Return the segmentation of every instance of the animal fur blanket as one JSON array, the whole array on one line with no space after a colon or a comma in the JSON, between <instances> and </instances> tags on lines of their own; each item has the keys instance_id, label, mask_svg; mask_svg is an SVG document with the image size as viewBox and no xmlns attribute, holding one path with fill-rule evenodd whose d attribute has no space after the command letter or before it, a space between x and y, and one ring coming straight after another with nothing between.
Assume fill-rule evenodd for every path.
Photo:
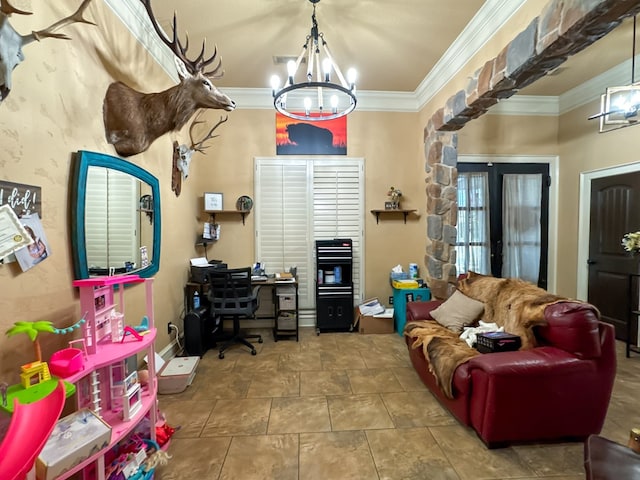
<instances>
[{"instance_id":1,"label":"animal fur blanket","mask_svg":"<svg viewBox=\"0 0 640 480\"><path fill-rule=\"evenodd\" d=\"M482 318L484 322L497 324L504 327L504 331L521 337L522 343L521 349L528 349L536 346L536 342L532 327L546 324L544 313L547 306L560 301L566 301L571 299L551 294L529 282L513 278L497 278L469 272L465 279L461 280L458 285L458 289L467 296L484 303L484 312Z\"/></svg>"},{"instance_id":2,"label":"animal fur blanket","mask_svg":"<svg viewBox=\"0 0 640 480\"><path fill-rule=\"evenodd\" d=\"M562 301L573 301L567 298L554 295L526 281L509 278L505 279L482 275L470 271L466 278L458 283L458 289L467 296L484 303L484 313L481 319L487 323L495 323L507 332L521 337L522 344L521 349L528 349L537 346L532 327L546 324L544 312L548 305ZM447 398L453 398L452 385L453 375L457 367L481 353L471 347L454 332L432 320L409 321L405 327L404 334L415 339L411 348L422 348L429 370L435 377L438 385Z\"/></svg>"},{"instance_id":3,"label":"animal fur blanket","mask_svg":"<svg viewBox=\"0 0 640 480\"><path fill-rule=\"evenodd\" d=\"M434 375L438 386L447 398L453 398L452 385L453 375L457 367L475 356L480 355L478 351L470 347L464 340L460 339L457 333L452 331L433 320L421 320L409 322L405 325L404 334L415 339L411 346L414 349L422 347L423 355L427 362L430 373Z\"/></svg>"}]
</instances>

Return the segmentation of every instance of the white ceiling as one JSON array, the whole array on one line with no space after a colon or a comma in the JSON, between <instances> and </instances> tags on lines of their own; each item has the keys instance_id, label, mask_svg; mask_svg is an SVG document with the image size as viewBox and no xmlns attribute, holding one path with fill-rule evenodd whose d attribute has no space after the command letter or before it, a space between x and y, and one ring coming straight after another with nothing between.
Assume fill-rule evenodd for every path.
<instances>
[{"instance_id":1,"label":"white ceiling","mask_svg":"<svg viewBox=\"0 0 640 480\"><path fill-rule=\"evenodd\" d=\"M315 7L319 30L323 32L337 62L345 72L351 65L358 70L358 91L414 92L477 12L488 18L500 0L395 0L321 0ZM274 65L273 56L297 56L310 30L313 7L309 0L195 0L179 3L167 0L153 0L152 5L157 19L166 32L170 32L173 13L177 12L178 30L183 40L186 31L189 35L190 43L189 58L198 54L204 37L207 41L207 51L211 51L215 43L223 62L225 75L214 83L222 88L268 88L270 76L275 73L284 76L285 65ZM555 73L522 90L521 94L558 96L631 57L632 39L632 18L617 29L582 52L572 57ZM540 0L526 0L543 4Z\"/></svg>"}]
</instances>

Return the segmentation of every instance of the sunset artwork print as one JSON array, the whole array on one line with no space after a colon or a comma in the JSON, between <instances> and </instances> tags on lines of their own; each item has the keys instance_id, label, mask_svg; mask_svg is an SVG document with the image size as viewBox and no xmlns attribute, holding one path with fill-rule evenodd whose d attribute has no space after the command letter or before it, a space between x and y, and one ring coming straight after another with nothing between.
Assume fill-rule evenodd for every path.
<instances>
[{"instance_id":1,"label":"sunset artwork print","mask_svg":"<svg viewBox=\"0 0 640 480\"><path fill-rule=\"evenodd\" d=\"M347 132L346 117L315 122L293 119L276 112L276 155L347 155Z\"/></svg>"}]
</instances>

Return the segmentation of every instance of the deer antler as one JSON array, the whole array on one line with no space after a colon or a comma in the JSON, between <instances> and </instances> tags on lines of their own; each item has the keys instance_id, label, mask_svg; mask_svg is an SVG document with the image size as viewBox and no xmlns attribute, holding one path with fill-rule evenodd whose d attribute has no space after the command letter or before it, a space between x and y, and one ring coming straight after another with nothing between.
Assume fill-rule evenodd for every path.
<instances>
[{"instance_id":1,"label":"deer antler","mask_svg":"<svg viewBox=\"0 0 640 480\"><path fill-rule=\"evenodd\" d=\"M35 40L39 41L44 38L70 39L70 37L65 34L58 34L53 32L67 25L74 23L83 23L95 25L95 23L83 18L83 14L91 1L92 0L84 0L75 13L56 22L47 28L39 31L32 31L32 33L28 35L22 36L24 46L25 45ZM4 4L7 0L2 0Z\"/></svg>"},{"instance_id":2,"label":"deer antler","mask_svg":"<svg viewBox=\"0 0 640 480\"><path fill-rule=\"evenodd\" d=\"M8 0L0 0L0 12L1 12L8 16L14 13L19 14L27 15L31 15L33 13L31 12L23 11L16 8L9 4Z\"/></svg>"},{"instance_id":3,"label":"deer antler","mask_svg":"<svg viewBox=\"0 0 640 480\"><path fill-rule=\"evenodd\" d=\"M206 39L203 40L201 52L194 60L189 60L186 55L189 45L188 34L185 33L186 43L183 47L177 35L177 14L174 13L172 25L173 35L173 39L169 40L157 23L151 7L151 0L141 0L148 14L154 29L159 37L184 64L188 71L193 75L199 72L208 77L213 78L218 78L223 75L221 58L213 70L205 71L203 69L215 61L217 54L217 47L214 47L214 53L208 58L204 58L206 47Z\"/></svg>"},{"instance_id":4,"label":"deer antler","mask_svg":"<svg viewBox=\"0 0 640 480\"><path fill-rule=\"evenodd\" d=\"M205 123L204 121L199 121L198 118L200 116L200 112L196 117L189 129L189 134L191 141L191 150L201 152L199 153L204 153L205 148L203 144L208 140L216 137L220 135L212 135L215 129L220 125L228 120L228 116L223 117L221 116L219 121L210 129L206 136L201 139L200 141L196 142L193 139L193 128L195 125Z\"/></svg>"}]
</instances>

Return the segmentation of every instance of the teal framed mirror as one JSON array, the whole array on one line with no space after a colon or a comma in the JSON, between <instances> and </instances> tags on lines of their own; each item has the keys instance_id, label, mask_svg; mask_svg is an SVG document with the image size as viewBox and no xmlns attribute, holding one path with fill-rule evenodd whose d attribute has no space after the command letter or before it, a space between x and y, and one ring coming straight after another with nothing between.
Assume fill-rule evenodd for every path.
<instances>
[{"instance_id":1,"label":"teal framed mirror","mask_svg":"<svg viewBox=\"0 0 640 480\"><path fill-rule=\"evenodd\" d=\"M142 277L150 277L157 273L160 263L161 216L159 184L158 179L142 168L123 159L100 153L79 150L75 155L71 185L71 221L73 254L76 279L107 275L136 274Z\"/></svg>"}]
</instances>

